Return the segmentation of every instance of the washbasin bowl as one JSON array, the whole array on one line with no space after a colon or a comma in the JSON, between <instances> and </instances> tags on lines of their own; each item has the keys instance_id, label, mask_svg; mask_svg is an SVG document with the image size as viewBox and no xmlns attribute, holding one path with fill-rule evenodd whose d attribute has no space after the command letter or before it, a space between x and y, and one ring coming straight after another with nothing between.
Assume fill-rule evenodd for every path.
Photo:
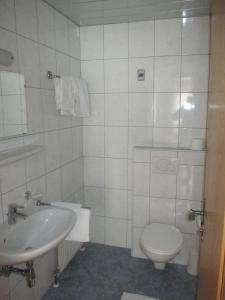
<instances>
[{"instance_id":1,"label":"washbasin bowl","mask_svg":"<svg viewBox=\"0 0 225 300\"><path fill-rule=\"evenodd\" d=\"M57 246L62 241L63 241L73 228L76 222L76 215L72 210L50 207L34 213L24 220L7 227L0 236L0 266L19 264L33 260Z\"/></svg>"}]
</instances>

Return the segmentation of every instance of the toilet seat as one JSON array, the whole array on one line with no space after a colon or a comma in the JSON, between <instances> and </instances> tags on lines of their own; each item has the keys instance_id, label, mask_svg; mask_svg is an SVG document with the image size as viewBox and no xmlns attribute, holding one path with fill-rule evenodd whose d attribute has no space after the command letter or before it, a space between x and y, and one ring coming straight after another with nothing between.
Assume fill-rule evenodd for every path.
<instances>
[{"instance_id":1,"label":"toilet seat","mask_svg":"<svg viewBox=\"0 0 225 300\"><path fill-rule=\"evenodd\" d=\"M171 255L180 251L182 247L183 242L183 238L181 233L179 229L172 225L157 223L151 223L150 225L146 226L146 227L143 232L141 238L141 242L146 251L153 253L151 254Z\"/></svg>"}]
</instances>

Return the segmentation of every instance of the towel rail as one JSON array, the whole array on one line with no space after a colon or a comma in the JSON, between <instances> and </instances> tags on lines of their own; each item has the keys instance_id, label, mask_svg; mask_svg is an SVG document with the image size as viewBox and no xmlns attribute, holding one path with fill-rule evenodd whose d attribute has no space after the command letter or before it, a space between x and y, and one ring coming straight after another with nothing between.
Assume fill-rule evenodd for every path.
<instances>
[{"instance_id":1,"label":"towel rail","mask_svg":"<svg viewBox=\"0 0 225 300\"><path fill-rule=\"evenodd\" d=\"M59 75L54 74L50 71L47 71L47 77L48 79L61 78L61 76Z\"/></svg>"}]
</instances>

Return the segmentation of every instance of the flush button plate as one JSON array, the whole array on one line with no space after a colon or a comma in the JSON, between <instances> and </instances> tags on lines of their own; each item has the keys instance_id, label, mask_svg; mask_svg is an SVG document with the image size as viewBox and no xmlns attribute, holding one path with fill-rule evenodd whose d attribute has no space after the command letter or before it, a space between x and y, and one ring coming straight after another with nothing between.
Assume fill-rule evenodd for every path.
<instances>
[{"instance_id":1,"label":"flush button plate","mask_svg":"<svg viewBox=\"0 0 225 300\"><path fill-rule=\"evenodd\" d=\"M137 72L137 80L140 81L145 81L145 69L138 69Z\"/></svg>"}]
</instances>

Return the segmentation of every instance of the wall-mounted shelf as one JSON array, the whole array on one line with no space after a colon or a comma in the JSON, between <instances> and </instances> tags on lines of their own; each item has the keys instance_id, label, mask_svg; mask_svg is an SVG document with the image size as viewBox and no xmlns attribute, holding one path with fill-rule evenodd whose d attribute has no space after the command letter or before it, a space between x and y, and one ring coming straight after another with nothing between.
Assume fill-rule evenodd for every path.
<instances>
[{"instance_id":1,"label":"wall-mounted shelf","mask_svg":"<svg viewBox=\"0 0 225 300\"><path fill-rule=\"evenodd\" d=\"M187 148L183 148L167 147L161 147L153 146L149 146L145 145L147 146L142 145L142 146L137 145L135 146L134 147L134 151L136 148L136 150L140 149L141 150L154 150L158 151L156 150L163 151L179 151L200 152L206 152L206 149L192 150L194 149Z\"/></svg>"},{"instance_id":2,"label":"wall-mounted shelf","mask_svg":"<svg viewBox=\"0 0 225 300\"><path fill-rule=\"evenodd\" d=\"M22 146L15 148L9 149L4 151L0 151L0 167L6 165L13 163L20 160L24 159L37 153L43 151L43 146L37 145L24 145L26 146Z\"/></svg>"}]
</instances>

